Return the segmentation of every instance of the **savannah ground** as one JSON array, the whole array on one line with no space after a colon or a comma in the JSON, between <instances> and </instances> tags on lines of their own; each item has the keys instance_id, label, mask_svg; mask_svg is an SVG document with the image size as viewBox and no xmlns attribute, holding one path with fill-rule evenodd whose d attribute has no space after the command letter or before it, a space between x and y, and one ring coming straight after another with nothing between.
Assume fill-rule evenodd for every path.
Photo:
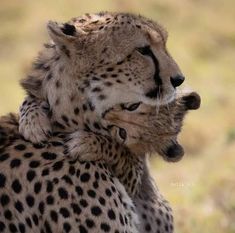
<instances>
[{"instance_id":1,"label":"savannah ground","mask_svg":"<svg viewBox=\"0 0 235 233\"><path fill-rule=\"evenodd\" d=\"M95 12L103 10L132 12L139 13L162 23L169 31L168 49L177 61L186 77L184 87L196 90L202 97L201 109L190 113L187 117L180 140L186 151L183 161L173 164L168 164L157 157L152 158L150 162L152 173L161 191L170 202L174 210L176 225L176 233L231 233L235 231L235 96L235 0L229 0L136 0L98 0L94 1L80 0L42 0L38 1L22 0L1 0L0 15L1 28L0 33L0 112L1 116L10 111L16 112L25 95L17 82L25 76L33 59L36 55L42 44L48 40L47 32L45 27L47 20L52 19L64 21L87 12Z\"/></svg>"}]
</instances>

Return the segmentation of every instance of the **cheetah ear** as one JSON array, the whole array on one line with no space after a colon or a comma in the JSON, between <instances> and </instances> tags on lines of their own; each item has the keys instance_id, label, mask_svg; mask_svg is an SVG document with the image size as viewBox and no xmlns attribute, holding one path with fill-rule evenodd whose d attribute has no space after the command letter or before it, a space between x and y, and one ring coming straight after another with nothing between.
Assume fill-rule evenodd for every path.
<instances>
[{"instance_id":1,"label":"cheetah ear","mask_svg":"<svg viewBox=\"0 0 235 233\"><path fill-rule=\"evenodd\" d=\"M170 143L164 151L163 153L163 157L166 161L171 162L176 162L180 160L183 156L184 155L184 151L183 147L179 144L177 140L175 141L171 141Z\"/></svg>"},{"instance_id":2,"label":"cheetah ear","mask_svg":"<svg viewBox=\"0 0 235 233\"><path fill-rule=\"evenodd\" d=\"M48 32L51 38L55 43L59 45L64 45L73 42L78 34L78 32L75 26L71 24L65 23L66 24L61 24L53 21L49 21L47 25Z\"/></svg>"},{"instance_id":3,"label":"cheetah ear","mask_svg":"<svg viewBox=\"0 0 235 233\"><path fill-rule=\"evenodd\" d=\"M181 101L183 105L184 105L186 110L198 110L196 109L200 108L201 100L200 96L195 92L193 92L186 95L181 98Z\"/></svg>"}]
</instances>

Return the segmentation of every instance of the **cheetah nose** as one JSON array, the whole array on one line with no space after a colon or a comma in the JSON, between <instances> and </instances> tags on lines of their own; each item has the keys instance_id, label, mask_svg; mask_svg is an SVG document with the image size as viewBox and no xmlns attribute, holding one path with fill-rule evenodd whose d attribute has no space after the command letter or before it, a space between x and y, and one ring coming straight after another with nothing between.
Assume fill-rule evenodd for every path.
<instances>
[{"instance_id":1,"label":"cheetah nose","mask_svg":"<svg viewBox=\"0 0 235 233\"><path fill-rule=\"evenodd\" d=\"M184 82L185 78L184 76L178 75L174 77L170 77L171 84L172 84L174 88L179 86Z\"/></svg>"}]
</instances>

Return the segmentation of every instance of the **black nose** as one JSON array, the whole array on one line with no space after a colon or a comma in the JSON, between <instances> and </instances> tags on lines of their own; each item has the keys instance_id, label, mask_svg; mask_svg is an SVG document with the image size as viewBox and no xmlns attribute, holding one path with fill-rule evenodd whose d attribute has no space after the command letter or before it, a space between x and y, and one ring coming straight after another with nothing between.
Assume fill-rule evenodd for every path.
<instances>
[{"instance_id":1,"label":"black nose","mask_svg":"<svg viewBox=\"0 0 235 233\"><path fill-rule=\"evenodd\" d=\"M174 77L170 77L171 83L173 86L173 87L177 87L180 86L184 81L185 79L186 78L180 75L178 75Z\"/></svg>"}]
</instances>

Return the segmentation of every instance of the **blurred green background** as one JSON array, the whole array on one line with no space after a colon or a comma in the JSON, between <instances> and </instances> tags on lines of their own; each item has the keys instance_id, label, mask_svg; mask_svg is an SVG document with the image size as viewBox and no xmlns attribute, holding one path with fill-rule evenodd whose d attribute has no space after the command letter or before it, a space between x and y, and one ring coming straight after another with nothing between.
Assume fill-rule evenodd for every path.
<instances>
[{"instance_id":1,"label":"blurred green background","mask_svg":"<svg viewBox=\"0 0 235 233\"><path fill-rule=\"evenodd\" d=\"M23 99L24 94L18 83L19 79L23 78L30 66L31 62L44 42L48 40L47 32L45 27L47 20L52 19L65 21L74 16L78 16L87 12L96 12L102 10L121 11L139 13L162 23L169 31L169 37L168 46L169 50L178 63L187 78L185 86L199 92L202 98L202 105L200 110L190 113L186 120L180 140L186 151L186 155L180 163L168 164L157 158L151 160L151 166L152 172L163 195L170 201L174 211L177 233L231 233L235 231L235 97L235 0L121 0L98 0L94 1L80 0L42 0L38 1L26 0L1 0L0 15L0 115L4 114L10 111L16 112Z\"/></svg>"}]
</instances>

